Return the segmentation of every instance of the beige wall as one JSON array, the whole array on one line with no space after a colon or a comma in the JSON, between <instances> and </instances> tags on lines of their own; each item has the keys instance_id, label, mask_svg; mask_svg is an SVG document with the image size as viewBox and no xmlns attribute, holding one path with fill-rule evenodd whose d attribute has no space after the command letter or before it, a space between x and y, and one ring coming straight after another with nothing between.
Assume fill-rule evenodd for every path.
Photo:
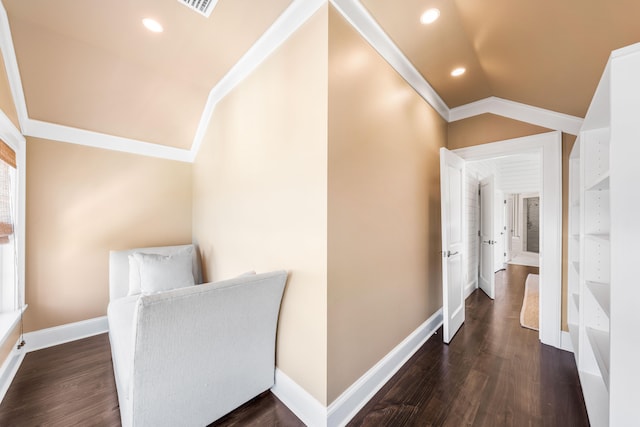
<instances>
[{"instance_id":1,"label":"beige wall","mask_svg":"<svg viewBox=\"0 0 640 427\"><path fill-rule=\"evenodd\" d=\"M485 114L455 122L449 123L448 128L449 135L448 144L449 149L455 149L541 133L551 131L549 129L510 119L490 114ZM563 134L562 139L562 192L563 196L562 209L563 232L562 241L562 304L561 329L568 332L567 321L567 290L568 286L567 273L568 195L568 160L569 152L575 140L575 136Z\"/></svg>"},{"instance_id":2,"label":"beige wall","mask_svg":"<svg viewBox=\"0 0 640 427\"><path fill-rule=\"evenodd\" d=\"M446 144L447 124L356 32L333 8L329 22L329 139L328 226L328 402L331 402L442 306L441 292L439 148Z\"/></svg>"},{"instance_id":3,"label":"beige wall","mask_svg":"<svg viewBox=\"0 0 640 427\"><path fill-rule=\"evenodd\" d=\"M475 117L448 123L448 136L447 147L451 150L498 141L537 134L551 131L551 129L545 128L519 121L492 114L483 114Z\"/></svg>"},{"instance_id":4,"label":"beige wall","mask_svg":"<svg viewBox=\"0 0 640 427\"><path fill-rule=\"evenodd\" d=\"M108 250L144 246L183 243L191 242L191 178L192 166L188 164L27 137L26 254L26 301L29 306L25 315L25 331L32 331L105 315L108 301Z\"/></svg>"},{"instance_id":5,"label":"beige wall","mask_svg":"<svg viewBox=\"0 0 640 427\"><path fill-rule=\"evenodd\" d=\"M326 5L216 107L210 127L194 164L193 234L202 251L207 278L211 281L228 278L252 269L261 272L285 268L290 273L281 310L277 341L277 366L323 404L326 404L326 311L327 119L327 12Z\"/></svg>"}]
</instances>

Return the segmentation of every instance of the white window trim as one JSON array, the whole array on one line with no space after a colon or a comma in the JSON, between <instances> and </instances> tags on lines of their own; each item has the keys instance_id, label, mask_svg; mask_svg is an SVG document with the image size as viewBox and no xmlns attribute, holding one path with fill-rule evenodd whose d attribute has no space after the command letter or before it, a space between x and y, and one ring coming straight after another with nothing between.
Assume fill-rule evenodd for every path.
<instances>
[{"instance_id":1,"label":"white window trim","mask_svg":"<svg viewBox=\"0 0 640 427\"><path fill-rule=\"evenodd\" d=\"M0 110L0 138L15 151L16 155L17 171L17 200L15 224L15 230L17 265L18 291L19 295L18 302L19 307L16 307L17 310L0 313L0 346L4 345L6 341L17 324L21 314L26 309L25 300L25 231L26 209L26 141L24 137L2 110Z\"/></svg>"}]
</instances>

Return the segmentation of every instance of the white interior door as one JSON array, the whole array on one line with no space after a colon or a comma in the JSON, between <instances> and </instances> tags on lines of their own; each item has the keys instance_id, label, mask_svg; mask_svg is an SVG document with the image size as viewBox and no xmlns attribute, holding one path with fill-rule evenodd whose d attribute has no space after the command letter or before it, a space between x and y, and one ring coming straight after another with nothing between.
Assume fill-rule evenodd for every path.
<instances>
[{"instance_id":1,"label":"white interior door","mask_svg":"<svg viewBox=\"0 0 640 427\"><path fill-rule=\"evenodd\" d=\"M506 199L507 201L505 218L506 218L505 248L506 255L505 262L511 261L512 256L512 240L514 232L514 221L513 217L514 207L514 198L512 194L509 194Z\"/></svg>"},{"instance_id":2,"label":"white interior door","mask_svg":"<svg viewBox=\"0 0 640 427\"><path fill-rule=\"evenodd\" d=\"M480 240L481 244L480 255L479 287L492 299L495 299L494 251L495 242L494 237L494 176L492 175L480 181Z\"/></svg>"},{"instance_id":3,"label":"white interior door","mask_svg":"<svg viewBox=\"0 0 640 427\"><path fill-rule=\"evenodd\" d=\"M504 193L497 189L494 193L494 207L495 205L494 214L494 239L496 242L494 245L494 273L504 268L505 258L506 254L505 247L505 231L505 204Z\"/></svg>"},{"instance_id":4,"label":"white interior door","mask_svg":"<svg viewBox=\"0 0 640 427\"><path fill-rule=\"evenodd\" d=\"M442 257L443 261L442 270L443 296L443 341L448 344L462 325L465 318L465 307L463 273L463 259L462 255L464 244L463 221L463 200L464 160L444 148L440 149L442 236Z\"/></svg>"}]
</instances>

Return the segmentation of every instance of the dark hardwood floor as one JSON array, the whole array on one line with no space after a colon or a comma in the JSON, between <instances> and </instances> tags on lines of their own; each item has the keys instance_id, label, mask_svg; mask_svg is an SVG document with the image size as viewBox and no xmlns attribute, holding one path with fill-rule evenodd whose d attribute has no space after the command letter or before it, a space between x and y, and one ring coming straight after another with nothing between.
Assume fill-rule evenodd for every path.
<instances>
[{"instance_id":1,"label":"dark hardwood floor","mask_svg":"<svg viewBox=\"0 0 640 427\"><path fill-rule=\"evenodd\" d=\"M119 410L111 361L111 357L107 333L97 336L33 352L27 354L0 406L0 426L104 426L120 426Z\"/></svg>"},{"instance_id":2,"label":"dark hardwood floor","mask_svg":"<svg viewBox=\"0 0 640 427\"><path fill-rule=\"evenodd\" d=\"M24 427L41 426L111 426L116 427L121 425L109 344L108 335L102 334L93 337L37 351L27 354L16 376L0 406L0 426ZM298 418L270 392L265 392L211 425L218 427L253 425L258 426L305 426Z\"/></svg>"},{"instance_id":3,"label":"dark hardwood floor","mask_svg":"<svg viewBox=\"0 0 640 427\"><path fill-rule=\"evenodd\" d=\"M524 282L529 272L538 273L538 268L509 265L506 270L496 274L496 300L492 301L478 289L467 299L465 323L449 345L442 344L441 328L350 422L349 426L535 426L581 427L589 425L573 355L539 343L538 332L520 327L519 316L524 294Z\"/></svg>"},{"instance_id":4,"label":"dark hardwood floor","mask_svg":"<svg viewBox=\"0 0 640 427\"><path fill-rule=\"evenodd\" d=\"M529 267L509 266L506 272L497 273L496 300L492 301L478 290L467 299L466 321L450 345L442 344L440 329L350 422L351 426L589 426L572 354L539 344L537 332L520 327L519 318L526 275L537 270ZM97 336L28 354L0 407L0 426L71 426L120 426L119 414L107 334ZM266 392L216 422L211 426L304 426L271 392Z\"/></svg>"}]
</instances>

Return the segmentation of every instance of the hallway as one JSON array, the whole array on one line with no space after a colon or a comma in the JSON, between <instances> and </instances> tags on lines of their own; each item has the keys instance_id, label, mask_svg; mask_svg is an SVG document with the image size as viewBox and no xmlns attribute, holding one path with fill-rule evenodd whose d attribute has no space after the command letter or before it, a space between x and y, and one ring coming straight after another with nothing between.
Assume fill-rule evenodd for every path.
<instances>
[{"instance_id":1,"label":"hallway","mask_svg":"<svg viewBox=\"0 0 640 427\"><path fill-rule=\"evenodd\" d=\"M496 273L496 299L493 303L482 291L477 290L466 300L466 321L449 346L442 343L441 328L351 421L350 426L544 426L581 427L589 425L573 354L540 344L537 332L520 327L519 317L527 274L539 272L537 268L509 264L507 270Z\"/></svg>"},{"instance_id":2,"label":"hallway","mask_svg":"<svg viewBox=\"0 0 640 427\"><path fill-rule=\"evenodd\" d=\"M519 316L527 273L538 272L538 268L508 264L507 270L496 274L496 301L492 301L478 289L466 300L466 322L448 347L442 343L441 329L422 346L418 351L351 421L349 426L514 426L583 427L589 425L572 353L539 344L537 332L520 327ZM41 425L85 425L120 426L119 417L108 339L104 334L82 340L30 353L26 357L0 408L0 425L24 426ZM302 422L270 392L266 392L211 425L217 426L302 426Z\"/></svg>"}]
</instances>

